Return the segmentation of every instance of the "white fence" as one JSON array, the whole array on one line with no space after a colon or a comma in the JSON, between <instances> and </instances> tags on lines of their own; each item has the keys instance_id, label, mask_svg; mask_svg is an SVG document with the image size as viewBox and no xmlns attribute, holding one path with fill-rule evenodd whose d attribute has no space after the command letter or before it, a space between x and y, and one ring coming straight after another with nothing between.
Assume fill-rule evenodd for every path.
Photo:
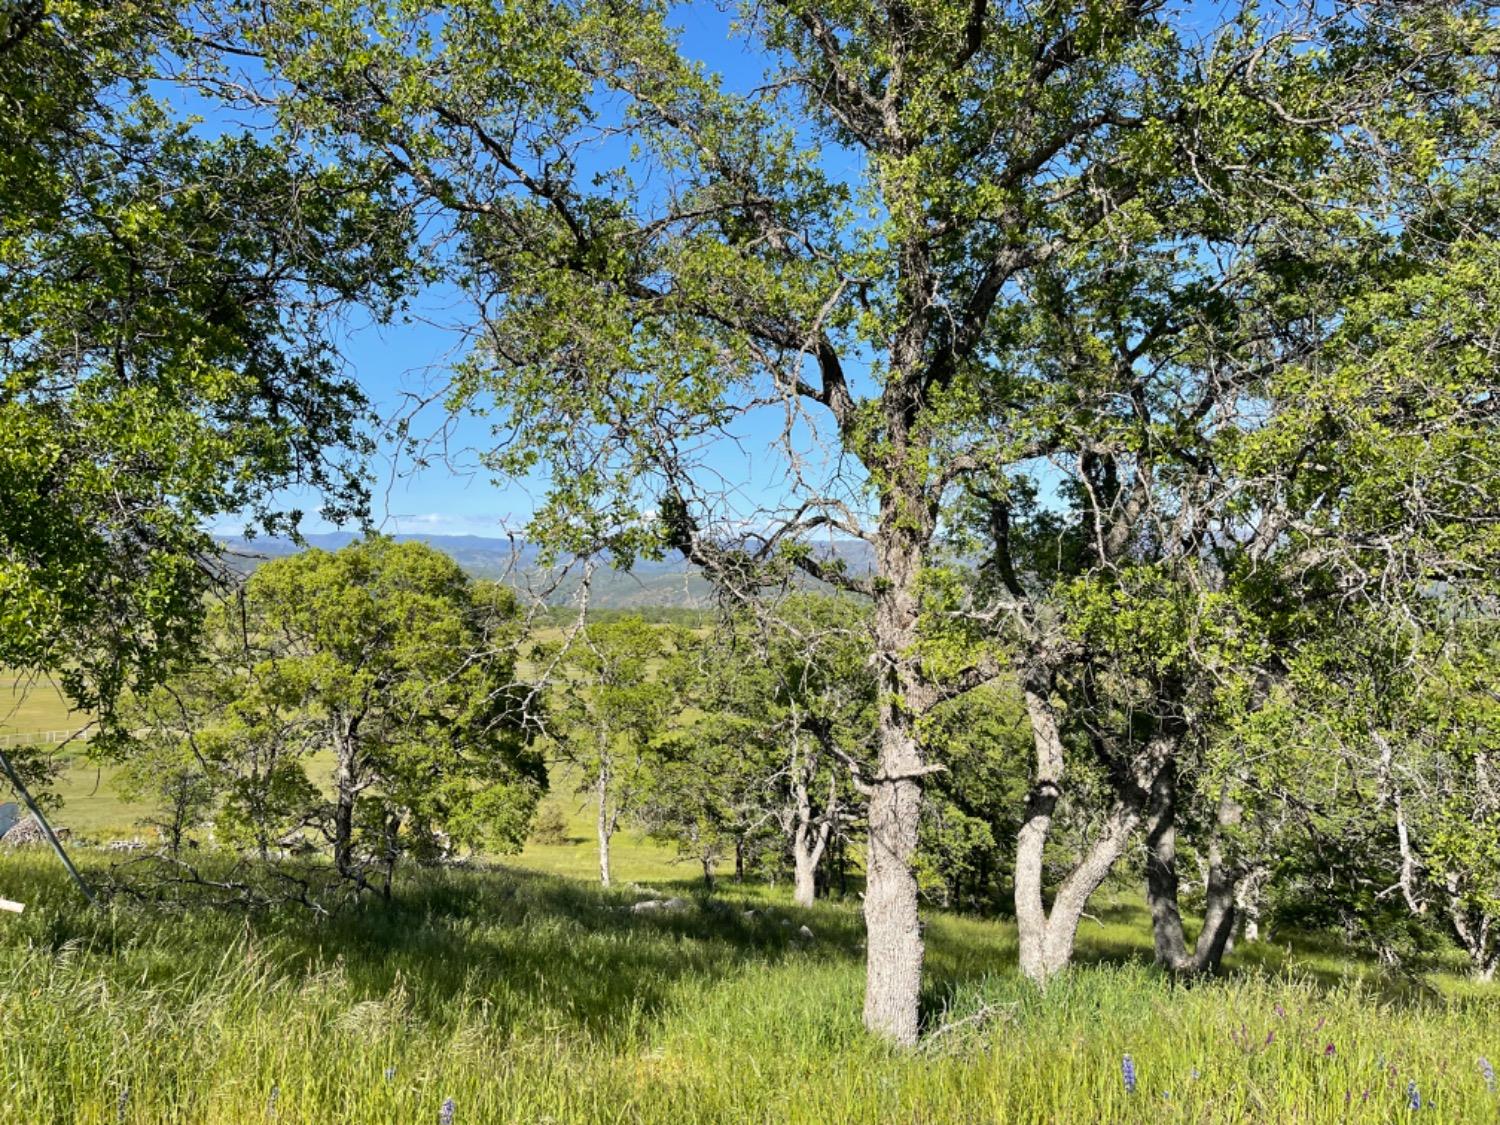
<instances>
[{"instance_id":1,"label":"white fence","mask_svg":"<svg viewBox=\"0 0 1500 1125\"><path fill-rule=\"evenodd\" d=\"M0 748L6 748L50 744L60 744L76 741L87 740L93 737L94 727L80 729L50 730L6 733L0 734Z\"/></svg>"}]
</instances>

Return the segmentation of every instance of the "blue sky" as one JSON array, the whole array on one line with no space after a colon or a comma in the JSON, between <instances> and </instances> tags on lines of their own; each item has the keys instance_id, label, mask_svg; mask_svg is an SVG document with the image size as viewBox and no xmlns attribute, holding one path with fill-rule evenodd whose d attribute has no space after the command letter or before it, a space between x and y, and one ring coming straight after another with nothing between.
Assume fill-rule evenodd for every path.
<instances>
[{"instance_id":1,"label":"blue sky","mask_svg":"<svg viewBox=\"0 0 1500 1125\"><path fill-rule=\"evenodd\" d=\"M351 375L362 385L378 413L387 419L410 411L414 402L436 396L439 400L412 415L411 433L427 439L428 466L420 467L388 441L370 467L374 476L372 514L374 525L390 533L501 535L521 531L545 487L544 479L497 484L478 463L478 452L489 445L489 422L471 417L449 417L440 400L447 373L464 351L464 327L473 321L472 311L459 293L437 289L419 296L406 316L391 324L358 323L346 326L339 341ZM706 464L734 494L733 504L745 517L776 503L782 492L782 456L771 448L781 435L784 419L776 410L743 420L732 437L707 452ZM765 57L753 54L731 28L731 15L708 2L678 9L685 51L721 75L730 88L745 89L760 83L768 66ZM1218 24L1227 5L1216 1L1190 5L1182 18L1188 28L1205 31ZM246 124L200 103L188 107L205 115L204 129L217 132ZM315 496L289 496L287 503L316 511ZM308 531L328 530L327 525L310 515L303 526ZM814 462L820 456L804 429L801 438ZM240 524L225 519L222 530L237 530Z\"/></svg>"},{"instance_id":2,"label":"blue sky","mask_svg":"<svg viewBox=\"0 0 1500 1125\"><path fill-rule=\"evenodd\" d=\"M373 474L372 519L377 528L393 533L501 535L521 530L547 484L544 479L498 484L478 463L478 453L490 443L489 422L468 416L450 417L439 400L411 414L411 434L425 440L428 465L422 468L392 442L384 440L371 468ZM464 352L464 328L473 322L473 311L460 293L439 289L421 295L406 314L389 325L360 321L345 326L337 339L350 373L366 392L378 414L387 419L410 413L417 402L440 395L450 368ZM709 469L734 486L740 508L751 509L775 501L778 463L768 448L781 432L781 419L767 414L744 421L734 435L737 440L718 443L705 458ZM764 76L765 60L748 53L744 40L732 34L730 16L709 3L680 10L686 52L703 60L733 88L753 87ZM200 101L186 107L205 117L205 131L219 132L258 122L236 119ZM309 511L303 530L326 531L330 526L311 514L318 507L315 495L289 494L286 502ZM219 525L226 533L239 531L242 522L227 518Z\"/></svg>"}]
</instances>

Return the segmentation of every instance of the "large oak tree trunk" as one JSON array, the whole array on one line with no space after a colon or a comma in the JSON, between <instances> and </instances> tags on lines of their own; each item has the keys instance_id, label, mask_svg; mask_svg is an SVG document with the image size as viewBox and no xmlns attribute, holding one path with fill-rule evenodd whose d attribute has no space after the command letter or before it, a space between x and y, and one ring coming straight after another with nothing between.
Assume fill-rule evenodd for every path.
<instances>
[{"instance_id":1,"label":"large oak tree trunk","mask_svg":"<svg viewBox=\"0 0 1500 1125\"><path fill-rule=\"evenodd\" d=\"M921 790L916 779L877 781L870 801L866 891L864 910L867 933L867 977L864 1013L866 1027L905 1045L915 1044L918 1036L919 999L924 947L918 912L918 884L911 864L916 849ZM883 761L918 764L915 745L910 743L903 754L899 748Z\"/></svg>"},{"instance_id":2,"label":"large oak tree trunk","mask_svg":"<svg viewBox=\"0 0 1500 1125\"><path fill-rule=\"evenodd\" d=\"M867 934L867 970L864 1021L868 1029L906 1046L918 1039L920 991L924 946L918 910L918 883L913 869L922 796L921 782L926 762L913 728L931 701L912 663L911 648L916 635L919 550L908 536L894 527L894 503L888 495L884 504L880 569L884 590L875 605L875 655L881 666L878 767L869 787L867 873L864 912Z\"/></svg>"}]
</instances>

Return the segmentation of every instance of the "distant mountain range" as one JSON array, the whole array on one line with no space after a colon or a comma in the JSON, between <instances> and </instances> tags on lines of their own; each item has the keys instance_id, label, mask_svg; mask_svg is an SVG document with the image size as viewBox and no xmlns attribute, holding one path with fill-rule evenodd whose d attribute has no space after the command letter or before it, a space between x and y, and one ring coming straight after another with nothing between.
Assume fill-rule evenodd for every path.
<instances>
[{"instance_id":1,"label":"distant mountain range","mask_svg":"<svg viewBox=\"0 0 1500 1125\"><path fill-rule=\"evenodd\" d=\"M596 568L591 584L590 605L603 609L635 609L648 607L703 608L712 602L711 586L698 569L676 552L660 561L640 560L628 571L607 567ZM390 537L397 541L420 541L445 552L474 577L493 579L541 594L553 578L539 566L537 546L522 541L469 535L401 534ZM231 566L246 574L267 560L297 553L303 547L287 539L261 537L252 540L223 538ZM830 544L826 552L844 560L853 573L869 569L870 557L867 545L854 539ZM306 546L335 551L360 537L348 532L305 534ZM546 599L552 604L572 603L580 577L570 573Z\"/></svg>"}]
</instances>

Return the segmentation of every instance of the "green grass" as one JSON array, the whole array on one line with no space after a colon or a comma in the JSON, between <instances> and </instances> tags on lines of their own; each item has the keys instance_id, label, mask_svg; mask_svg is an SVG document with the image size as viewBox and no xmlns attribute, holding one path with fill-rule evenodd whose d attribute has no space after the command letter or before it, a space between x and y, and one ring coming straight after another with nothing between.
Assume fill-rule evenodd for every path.
<instances>
[{"instance_id":1,"label":"green grass","mask_svg":"<svg viewBox=\"0 0 1500 1125\"><path fill-rule=\"evenodd\" d=\"M1150 970L1148 921L1132 892L1103 896L1080 932L1079 967L1042 995L1015 976L1015 930L999 922L931 913L924 1019L929 1032L987 1012L913 1054L892 1051L861 1032L862 930L856 900L795 911L780 891L722 883L719 897L702 897L696 869L627 830L615 837L616 889L597 888L591 806L561 774L551 795L568 816L568 844L528 847L497 869L408 872L395 900L322 922L297 909L264 916L148 907L118 899L105 910L87 911L46 851L0 854L0 894L29 904L24 916L0 914L0 1008L10 1016L0 1046L0 1111L25 1122L253 1122L278 1121L436 1122L444 1098L455 1099L457 1125L473 1122L1385 1122L1405 1120L1408 1081L1438 1106L1421 1120L1500 1121L1500 1101L1482 1082L1477 1057L1500 1058L1500 990L1441 975L1421 984L1393 979L1327 940L1241 947L1223 980L1182 988ZM92 838L138 835L142 809L121 801L104 768L73 758L62 780L59 821ZM674 916L634 916L635 882L689 898L692 907ZM100 880L110 857L79 847L84 870ZM1129 1051L1140 1075L1136 1094L1125 1093L1120 1058ZM810 944L792 936L804 922L816 933Z\"/></svg>"},{"instance_id":2,"label":"green grass","mask_svg":"<svg viewBox=\"0 0 1500 1125\"><path fill-rule=\"evenodd\" d=\"M72 730L83 725L88 719L72 710L59 689L49 680L22 675L0 668L0 735L41 731Z\"/></svg>"},{"instance_id":3,"label":"green grass","mask_svg":"<svg viewBox=\"0 0 1500 1125\"><path fill-rule=\"evenodd\" d=\"M124 903L88 912L44 852L0 855L0 893L29 903L24 916L0 915L0 1004L9 1016L0 1047L0 1109L26 1122L264 1122L274 1089L277 1121L435 1122L444 1098L456 1100L456 1122L682 1122L1403 1121L1408 1080L1439 1107L1432 1120L1500 1121L1475 1064L1479 1054L1500 1055L1500 1008L1495 991L1386 990L1366 966L1338 984L1266 949L1223 981L1177 988L1146 967L1142 911L1114 902L1082 933L1082 965L1042 995L1014 976L1014 930L1003 924L934 914L929 922L928 1027L987 1010L992 1016L903 1055L861 1033L861 924L852 902L796 912L767 890L734 888L672 916L634 916L627 908L639 894L516 869L410 873L394 902L321 922L297 911L253 917L202 910L177 913ZM1119 1067L1128 1050L1140 1071L1136 1094L1125 1093ZM804 921L817 935L810 944L791 936ZM96 875L104 857L82 853Z\"/></svg>"},{"instance_id":4,"label":"green grass","mask_svg":"<svg viewBox=\"0 0 1500 1125\"><path fill-rule=\"evenodd\" d=\"M151 812L147 806L122 799L114 782L118 769L113 764L90 761L84 754L72 750L63 760L64 769L55 788L62 806L52 817L56 824L70 828L76 837L97 841L153 837L140 823ZM563 809L567 821L568 843L556 845L527 844L523 853L508 860L515 866L551 874L589 880L597 879L598 866L593 807L586 795L575 793L576 782L566 768L555 770L550 799ZM691 878L698 871L694 864L680 862L669 850L628 828L617 832L612 845L612 871L615 879L623 883ZM322 755L312 768L315 775L331 769L331 758Z\"/></svg>"}]
</instances>

